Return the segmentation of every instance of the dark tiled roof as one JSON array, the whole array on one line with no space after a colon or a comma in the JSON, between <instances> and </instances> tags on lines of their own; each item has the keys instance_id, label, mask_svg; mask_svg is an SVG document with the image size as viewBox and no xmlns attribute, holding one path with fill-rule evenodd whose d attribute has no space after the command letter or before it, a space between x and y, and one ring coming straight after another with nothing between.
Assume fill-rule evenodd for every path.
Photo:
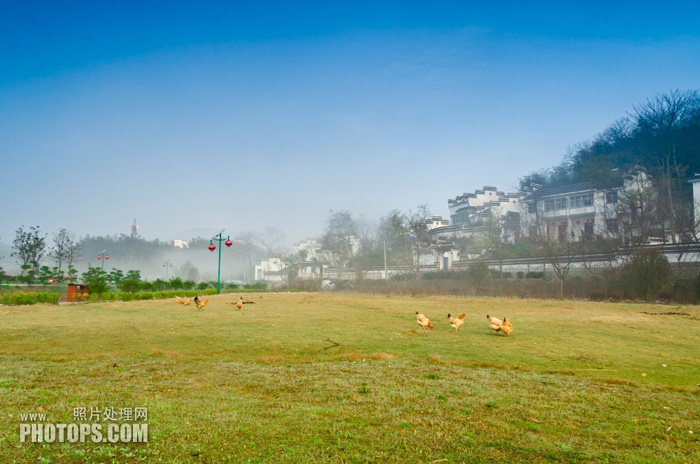
<instances>
[{"instance_id":1,"label":"dark tiled roof","mask_svg":"<svg viewBox=\"0 0 700 464\"><path fill-rule=\"evenodd\" d=\"M523 201L537 200L544 197L580 192L594 190L602 190L614 187L612 186L607 186L602 183L596 182L580 182L582 183L567 184L558 186L542 187L526 197Z\"/></svg>"}]
</instances>

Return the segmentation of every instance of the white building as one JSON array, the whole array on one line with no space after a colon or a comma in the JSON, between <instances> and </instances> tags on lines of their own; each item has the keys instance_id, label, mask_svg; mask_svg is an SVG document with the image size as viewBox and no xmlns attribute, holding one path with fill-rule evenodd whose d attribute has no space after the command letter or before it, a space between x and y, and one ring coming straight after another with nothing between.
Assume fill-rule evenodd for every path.
<instances>
[{"instance_id":1,"label":"white building","mask_svg":"<svg viewBox=\"0 0 700 464\"><path fill-rule=\"evenodd\" d=\"M473 225L481 224L485 218L497 212L501 217L510 213L519 213L519 200L522 195L521 193L512 193L506 194L502 192L498 191L496 187L484 186L482 190L477 190L473 193L466 193L453 199L448 200L448 205L450 212L450 220L453 225L458 225L462 224Z\"/></svg>"},{"instance_id":2,"label":"white building","mask_svg":"<svg viewBox=\"0 0 700 464\"><path fill-rule=\"evenodd\" d=\"M643 168L636 168L621 176L620 182L610 185L588 182L538 188L521 200L522 206L520 228L524 236L543 236L556 241L576 241L582 238L604 237L617 233L620 226L620 215L637 214L629 207L637 200L624 203L620 200L634 198L641 192L651 192L651 180Z\"/></svg>"},{"instance_id":3,"label":"white building","mask_svg":"<svg viewBox=\"0 0 700 464\"><path fill-rule=\"evenodd\" d=\"M620 199L629 199L643 191L652 191L650 178L644 169L638 167L624 174L620 173L615 183L606 185L589 182L547 187L535 184L516 193L505 193L498 191L496 187L488 187L448 200L450 212L450 225L433 228L430 233L435 237L472 237L479 234L486 219L492 217L500 219L504 239L512 243L524 236L545 236L554 240L579 240L583 237L605 236L616 231L619 226L618 214L636 213L623 210L630 207L621 204ZM700 188L700 176L694 184L696 191Z\"/></svg>"},{"instance_id":4,"label":"white building","mask_svg":"<svg viewBox=\"0 0 700 464\"><path fill-rule=\"evenodd\" d=\"M484 220L491 217L496 217L502 222L504 239L514 243L520 236L520 201L529 191L505 194L494 187L484 186L482 190L477 190L473 193L465 193L447 201L450 212L450 225L434 228L431 235L445 238L450 236L465 237L472 237L480 233Z\"/></svg>"},{"instance_id":5,"label":"white building","mask_svg":"<svg viewBox=\"0 0 700 464\"><path fill-rule=\"evenodd\" d=\"M288 278L288 271L284 270L289 266L280 258L269 258L261 261L255 267L255 281L282 282Z\"/></svg>"},{"instance_id":6,"label":"white building","mask_svg":"<svg viewBox=\"0 0 700 464\"><path fill-rule=\"evenodd\" d=\"M426 227L428 231L441 227L445 227L449 225L449 220L444 219L440 216L433 216L433 217L427 220L426 223Z\"/></svg>"},{"instance_id":7,"label":"white building","mask_svg":"<svg viewBox=\"0 0 700 464\"><path fill-rule=\"evenodd\" d=\"M694 213L694 222L696 234L698 236L700 236L700 174L696 173L694 177L690 181L693 185L693 191Z\"/></svg>"}]
</instances>

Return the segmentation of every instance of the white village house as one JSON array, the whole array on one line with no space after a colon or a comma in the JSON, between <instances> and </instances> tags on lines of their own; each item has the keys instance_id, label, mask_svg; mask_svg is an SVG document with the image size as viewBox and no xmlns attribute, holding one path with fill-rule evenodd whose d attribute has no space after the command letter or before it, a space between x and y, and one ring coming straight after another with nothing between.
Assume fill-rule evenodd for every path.
<instances>
[{"instance_id":1,"label":"white village house","mask_svg":"<svg viewBox=\"0 0 700 464\"><path fill-rule=\"evenodd\" d=\"M548 187L535 184L519 192L506 194L493 187L486 187L469 194L464 194L448 201L451 221L450 225L433 229L431 235L446 238L451 236L472 237L480 233L484 220L492 216L500 219L504 239L512 243L525 236L545 236L555 241L579 240L583 237L605 236L617 227L618 216L622 211L620 199L645 189L651 189L651 179L642 168L636 168L621 176L619 181L606 185L587 182Z\"/></svg>"},{"instance_id":2,"label":"white village house","mask_svg":"<svg viewBox=\"0 0 700 464\"><path fill-rule=\"evenodd\" d=\"M640 207L634 200L644 192L654 195L650 177L643 168L637 167L626 172L611 176L613 180L607 184L589 182L547 187L534 184L516 193L504 193L493 187L486 186L472 193L466 193L449 200L450 221L435 215L425 222L434 245L421 249L420 261L421 267L432 267L436 270L452 270L460 260L460 249L452 243L455 237L474 237L482 232L484 220L490 217L498 217L502 228L502 238L512 243L523 237L542 236L558 241L578 241L584 238L604 238L616 235L623 219L635 215ZM294 246L294 254L304 256L304 261L297 263L298 275L302 278L313 279L324 278L324 269L333 268L336 261L329 250L322 250L318 241L310 240ZM281 259L273 258L256 265L256 279L281 282L288 278L289 272ZM692 178L696 234L700 237L700 174ZM386 278L391 274L404 272L406 269L383 270L377 269L365 274L365 278ZM353 270L329 269L329 273L343 274L347 278L352 278ZM651 237L651 243L670 241L667 236ZM464 258L470 259L478 257L470 252Z\"/></svg>"}]
</instances>

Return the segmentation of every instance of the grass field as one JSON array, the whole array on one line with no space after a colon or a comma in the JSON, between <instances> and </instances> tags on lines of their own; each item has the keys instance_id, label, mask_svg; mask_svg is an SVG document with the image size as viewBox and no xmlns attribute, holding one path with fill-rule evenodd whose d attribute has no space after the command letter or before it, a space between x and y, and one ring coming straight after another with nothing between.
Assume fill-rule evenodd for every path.
<instances>
[{"instance_id":1,"label":"grass field","mask_svg":"<svg viewBox=\"0 0 700 464\"><path fill-rule=\"evenodd\" d=\"M399 297L304 293L244 294L251 303L238 310L233 304L239 295L213 296L202 312L170 301L117 302L64 306L0 307L0 463L12 462L335 462L456 463L503 462L688 463L700 461L700 307L568 301L434 297ZM148 408L148 443L20 443L21 414L44 413L49 423L74 423L74 412L79 408ZM508 316L516 329L510 338L490 332L485 315ZM466 322L459 334L449 327L445 315L466 312ZM436 329L421 331L415 321L415 310L430 316Z\"/></svg>"}]
</instances>

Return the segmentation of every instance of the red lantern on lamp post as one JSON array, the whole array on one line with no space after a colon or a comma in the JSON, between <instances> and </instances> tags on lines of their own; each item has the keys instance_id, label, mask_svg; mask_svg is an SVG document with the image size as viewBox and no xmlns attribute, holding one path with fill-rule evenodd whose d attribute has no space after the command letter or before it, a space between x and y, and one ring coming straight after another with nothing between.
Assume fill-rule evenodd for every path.
<instances>
[{"instance_id":1,"label":"red lantern on lamp post","mask_svg":"<svg viewBox=\"0 0 700 464\"><path fill-rule=\"evenodd\" d=\"M167 283L168 279L168 268L172 268L173 267L171 262L169 259L165 261L163 264L164 269L165 267L165 280Z\"/></svg>"},{"instance_id":2,"label":"red lantern on lamp post","mask_svg":"<svg viewBox=\"0 0 700 464\"><path fill-rule=\"evenodd\" d=\"M210 240L210 244L208 249L213 252L216 248L212 241L217 241L219 244L218 262L217 283L217 294L220 294L220 290L221 286L220 282L221 266L221 243L223 242L227 247L231 247L233 243L228 236L225 242L222 236L224 229L222 231Z\"/></svg>"},{"instance_id":3,"label":"red lantern on lamp post","mask_svg":"<svg viewBox=\"0 0 700 464\"><path fill-rule=\"evenodd\" d=\"M110 256L106 255L106 250L103 250L100 255L97 256L97 260L101 262L101 270L104 271L104 262L110 258L108 257Z\"/></svg>"}]
</instances>

